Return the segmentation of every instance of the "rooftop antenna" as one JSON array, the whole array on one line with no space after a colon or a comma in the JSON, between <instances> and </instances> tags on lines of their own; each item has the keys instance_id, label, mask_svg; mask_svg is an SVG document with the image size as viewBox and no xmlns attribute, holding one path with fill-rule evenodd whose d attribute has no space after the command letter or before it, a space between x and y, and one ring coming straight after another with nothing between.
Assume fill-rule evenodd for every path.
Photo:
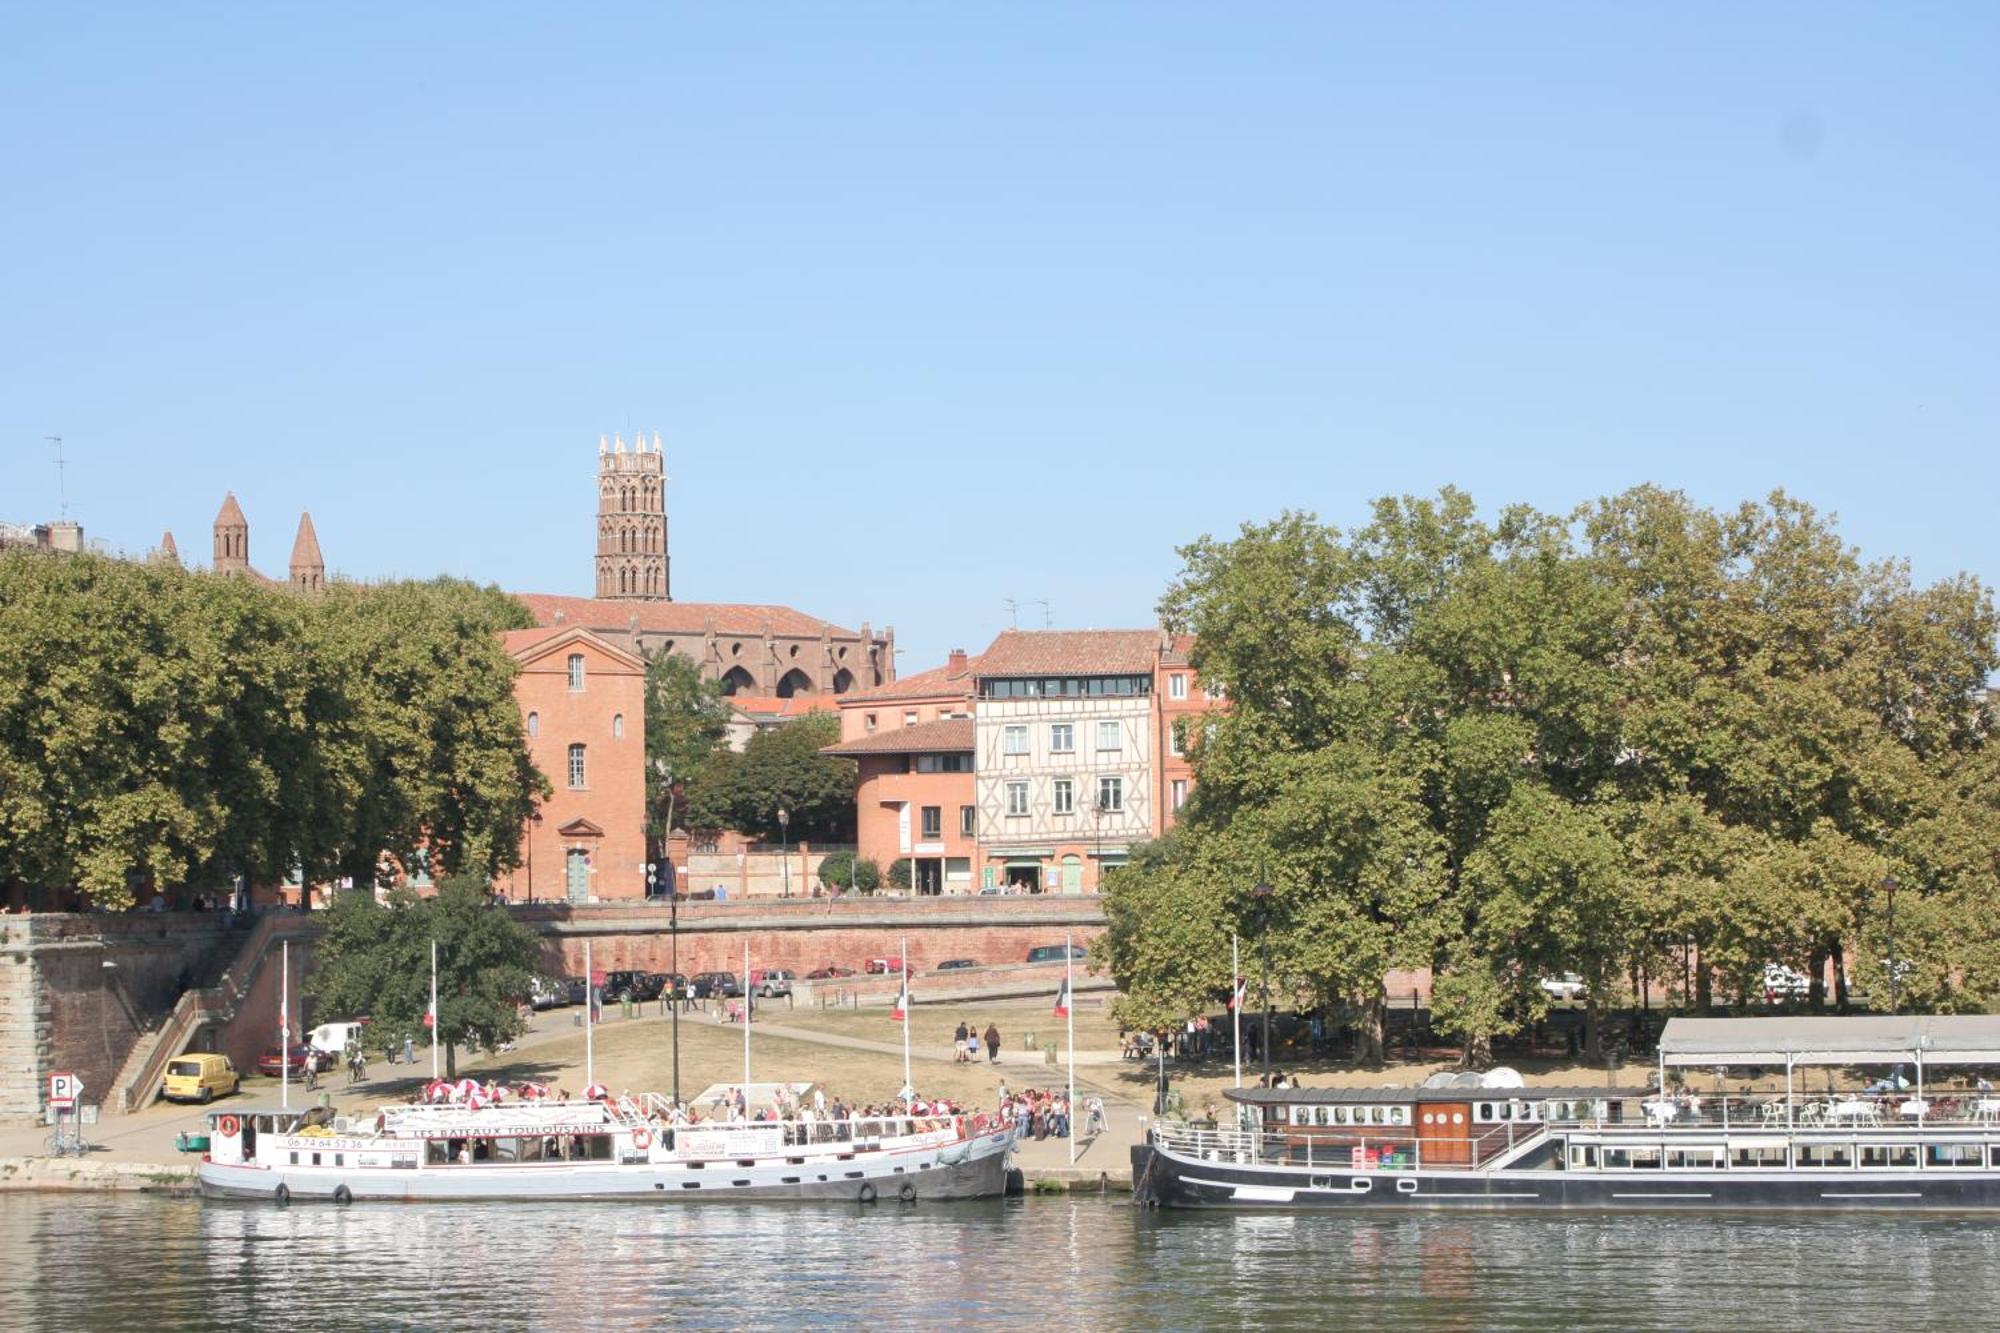
<instances>
[{"instance_id":1,"label":"rooftop antenna","mask_svg":"<svg viewBox=\"0 0 2000 1333\"><path fill-rule=\"evenodd\" d=\"M62 452L62 436L52 435L44 438L54 445L58 470L59 488L59 518L66 519L67 515L65 463Z\"/></svg>"},{"instance_id":2,"label":"rooftop antenna","mask_svg":"<svg viewBox=\"0 0 2000 1333\"><path fill-rule=\"evenodd\" d=\"M1014 598L1010 597L1002 600L1010 618L1010 628L1018 629L1018 601Z\"/></svg>"},{"instance_id":3,"label":"rooftop antenna","mask_svg":"<svg viewBox=\"0 0 2000 1333\"><path fill-rule=\"evenodd\" d=\"M1052 614L1049 601L1045 599L1039 599L1034 604L1042 608L1045 629L1052 628Z\"/></svg>"}]
</instances>

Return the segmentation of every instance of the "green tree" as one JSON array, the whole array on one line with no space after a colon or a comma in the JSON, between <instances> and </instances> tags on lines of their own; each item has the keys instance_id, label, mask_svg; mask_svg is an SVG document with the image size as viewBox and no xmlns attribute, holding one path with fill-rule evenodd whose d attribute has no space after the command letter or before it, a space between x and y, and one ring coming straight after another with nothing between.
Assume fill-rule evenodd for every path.
<instances>
[{"instance_id":1,"label":"green tree","mask_svg":"<svg viewBox=\"0 0 2000 1333\"><path fill-rule=\"evenodd\" d=\"M898 858L891 862L886 873L887 886L893 890L908 893L912 884L912 865L909 858Z\"/></svg>"},{"instance_id":2,"label":"green tree","mask_svg":"<svg viewBox=\"0 0 2000 1333\"><path fill-rule=\"evenodd\" d=\"M839 842L851 839L854 815L855 765L852 760L819 753L839 740L839 719L818 712L752 736L739 756L725 762L716 777L716 790L702 799L727 818L727 827L772 841L788 836L791 841ZM790 816L788 833L777 817L782 808Z\"/></svg>"},{"instance_id":3,"label":"green tree","mask_svg":"<svg viewBox=\"0 0 2000 1333\"><path fill-rule=\"evenodd\" d=\"M729 716L719 683L704 678L697 664L666 650L648 659L645 684L646 712L646 747L649 830L656 839L666 837L690 818L687 798L690 787L698 783L724 743Z\"/></svg>"},{"instance_id":4,"label":"green tree","mask_svg":"<svg viewBox=\"0 0 2000 1333\"><path fill-rule=\"evenodd\" d=\"M817 871L819 884L830 890L855 891L873 894L881 885L881 871L875 862L851 852L839 851L828 854L822 859Z\"/></svg>"},{"instance_id":5,"label":"green tree","mask_svg":"<svg viewBox=\"0 0 2000 1333\"><path fill-rule=\"evenodd\" d=\"M446 1075L456 1076L456 1051L461 1045L491 1049L520 1033L519 1007L541 967L542 949L539 938L490 901L483 878L463 876L441 881L434 896L422 898L405 890L393 891L382 904L368 891L340 894L325 915L325 931L314 948L314 969L305 987L320 1015L370 1016L370 1039L395 1045L407 1034L425 1042L430 1034L422 1022L430 1004L432 942L437 946L438 1039L444 1048Z\"/></svg>"}]
</instances>

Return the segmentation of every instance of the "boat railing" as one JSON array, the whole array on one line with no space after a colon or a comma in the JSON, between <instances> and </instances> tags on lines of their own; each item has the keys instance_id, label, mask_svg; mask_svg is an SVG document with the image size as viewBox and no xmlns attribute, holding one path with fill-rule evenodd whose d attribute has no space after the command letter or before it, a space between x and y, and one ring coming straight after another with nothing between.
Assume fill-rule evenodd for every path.
<instances>
[{"instance_id":1,"label":"boat railing","mask_svg":"<svg viewBox=\"0 0 2000 1333\"><path fill-rule=\"evenodd\" d=\"M1630 1092L1561 1107L1568 1114L1552 1114L1527 1100L1506 1103L1509 1116L1552 1124L1598 1128L1637 1125L1651 1129L1764 1130L1861 1127L1958 1129L2000 1125L2000 1098L1990 1091L1934 1090L1923 1093L1905 1090L1769 1093Z\"/></svg>"},{"instance_id":2,"label":"boat railing","mask_svg":"<svg viewBox=\"0 0 2000 1333\"><path fill-rule=\"evenodd\" d=\"M1419 1134L1410 1127L1375 1126L1325 1130L1284 1125L1254 1129L1202 1128L1156 1121L1153 1132L1155 1144L1177 1154L1221 1163L1286 1165L1337 1170L1470 1169L1484 1166L1544 1136L1546 1125L1510 1122L1474 1127L1463 1135Z\"/></svg>"}]
</instances>

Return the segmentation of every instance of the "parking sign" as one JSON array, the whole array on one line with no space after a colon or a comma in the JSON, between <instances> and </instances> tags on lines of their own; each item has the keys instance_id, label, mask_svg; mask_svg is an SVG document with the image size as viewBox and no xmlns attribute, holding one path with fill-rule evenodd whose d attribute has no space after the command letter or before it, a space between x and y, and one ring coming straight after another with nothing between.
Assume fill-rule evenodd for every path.
<instances>
[{"instance_id":1,"label":"parking sign","mask_svg":"<svg viewBox=\"0 0 2000 1333\"><path fill-rule=\"evenodd\" d=\"M48 1084L49 1094L48 1100L51 1107L65 1110L73 1108L83 1091L81 1079L72 1072L58 1072L50 1075Z\"/></svg>"}]
</instances>

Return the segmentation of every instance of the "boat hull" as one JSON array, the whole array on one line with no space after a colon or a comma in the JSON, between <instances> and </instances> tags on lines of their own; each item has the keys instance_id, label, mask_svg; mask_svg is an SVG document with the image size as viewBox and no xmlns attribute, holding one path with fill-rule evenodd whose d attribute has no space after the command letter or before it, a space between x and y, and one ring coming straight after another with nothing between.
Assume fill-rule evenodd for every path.
<instances>
[{"instance_id":1,"label":"boat hull","mask_svg":"<svg viewBox=\"0 0 2000 1333\"><path fill-rule=\"evenodd\" d=\"M1301 1170L1187 1158L1143 1144L1131 1150L1139 1200L1173 1208L1269 1209L1347 1212L1388 1209L1499 1211L1524 1210L1685 1211L2000 1211L2000 1170L1655 1172L1609 1174L1540 1169L1440 1171Z\"/></svg>"},{"instance_id":2,"label":"boat hull","mask_svg":"<svg viewBox=\"0 0 2000 1333\"><path fill-rule=\"evenodd\" d=\"M1005 1192L1012 1134L993 1134L940 1150L910 1153L857 1154L847 1160L759 1163L751 1166L687 1165L675 1161L441 1166L408 1169L202 1163L198 1174L203 1195L219 1198L367 1201L637 1200L686 1203L769 1201L860 1202L922 1202L999 1197Z\"/></svg>"}]
</instances>

